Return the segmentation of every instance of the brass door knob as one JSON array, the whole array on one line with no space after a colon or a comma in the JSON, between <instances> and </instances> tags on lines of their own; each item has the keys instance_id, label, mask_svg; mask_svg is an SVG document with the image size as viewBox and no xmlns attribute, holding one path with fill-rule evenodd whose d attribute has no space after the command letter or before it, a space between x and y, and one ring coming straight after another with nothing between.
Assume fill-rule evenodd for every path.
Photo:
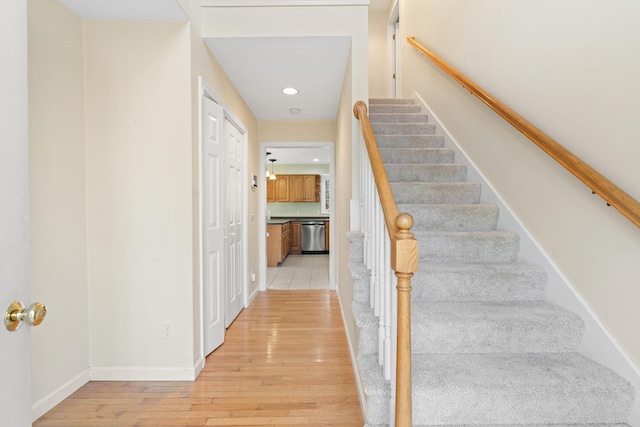
<instances>
[{"instance_id":1,"label":"brass door knob","mask_svg":"<svg viewBox=\"0 0 640 427\"><path fill-rule=\"evenodd\" d=\"M15 331L23 322L33 326L39 325L44 319L47 313L46 306L40 302L35 302L25 309L23 305L20 301L15 301L10 304L5 313L4 321L6 329L10 331Z\"/></svg>"}]
</instances>

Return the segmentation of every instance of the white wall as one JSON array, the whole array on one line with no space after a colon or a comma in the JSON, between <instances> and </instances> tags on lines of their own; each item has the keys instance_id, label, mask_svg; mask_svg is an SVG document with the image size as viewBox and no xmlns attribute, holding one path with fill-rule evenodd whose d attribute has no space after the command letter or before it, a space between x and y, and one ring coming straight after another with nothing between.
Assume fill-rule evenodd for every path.
<instances>
[{"instance_id":1,"label":"white wall","mask_svg":"<svg viewBox=\"0 0 640 427\"><path fill-rule=\"evenodd\" d=\"M192 167L190 33L187 23L148 22L85 21L86 107L86 160L89 300L92 378L119 378L188 379L193 373L193 361L192 228ZM163 339L161 334L163 321L174 322L174 339Z\"/></svg>"},{"instance_id":2,"label":"white wall","mask_svg":"<svg viewBox=\"0 0 640 427\"><path fill-rule=\"evenodd\" d=\"M388 70L388 45L390 41L388 39L388 15L386 12L374 11L369 11L369 66L368 70L369 74L369 98L384 98L388 97L388 85L389 81Z\"/></svg>"},{"instance_id":3,"label":"white wall","mask_svg":"<svg viewBox=\"0 0 640 427\"><path fill-rule=\"evenodd\" d=\"M406 36L413 36L602 173L634 197L640 200L640 129L635 120L640 114L640 55L640 28L636 22L640 12L640 3L628 0L613 3L597 0L537 1L465 0L427 0L418 2L400 0L402 84L404 98L418 95L423 98L515 215L555 265L557 269L637 367L640 362L640 346L636 325L640 324L640 288L636 285L640 276L640 231L600 199L576 179L407 45Z\"/></svg>"},{"instance_id":4,"label":"white wall","mask_svg":"<svg viewBox=\"0 0 640 427\"><path fill-rule=\"evenodd\" d=\"M46 303L49 313L44 323L32 331L32 397L34 417L38 417L60 398L55 392L60 388L69 388L61 394L69 393L88 380L89 350L88 292L86 262L86 245L85 188L83 28L81 20L57 1L43 0L29 0L28 6L29 54L29 144L31 291L35 299Z\"/></svg>"}]
</instances>

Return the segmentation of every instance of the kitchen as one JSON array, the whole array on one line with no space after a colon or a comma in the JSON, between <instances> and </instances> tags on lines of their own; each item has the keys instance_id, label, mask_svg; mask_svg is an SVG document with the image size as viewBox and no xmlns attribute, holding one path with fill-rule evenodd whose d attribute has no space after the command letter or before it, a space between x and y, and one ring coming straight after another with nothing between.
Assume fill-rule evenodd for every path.
<instances>
[{"instance_id":1,"label":"kitchen","mask_svg":"<svg viewBox=\"0 0 640 427\"><path fill-rule=\"evenodd\" d=\"M330 267L330 197L331 171L330 162L331 146L308 148L289 148L267 147L265 155L266 172L265 185L266 215L266 225L267 289L330 289L329 271Z\"/></svg>"}]
</instances>

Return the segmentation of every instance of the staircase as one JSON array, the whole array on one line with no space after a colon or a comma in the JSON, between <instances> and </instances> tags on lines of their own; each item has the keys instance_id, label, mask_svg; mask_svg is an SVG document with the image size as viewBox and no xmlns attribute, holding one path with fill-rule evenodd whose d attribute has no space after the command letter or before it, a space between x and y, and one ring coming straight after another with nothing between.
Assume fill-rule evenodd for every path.
<instances>
[{"instance_id":1,"label":"staircase","mask_svg":"<svg viewBox=\"0 0 640 427\"><path fill-rule=\"evenodd\" d=\"M540 267L518 262L519 237L517 233L497 230L498 206L480 204L481 185L466 181L466 166L454 163L454 149L443 148L444 139L412 100L370 99L369 115L399 211L410 213L414 219L413 232L420 245L420 267L412 282L412 337L413 425L590 425L613 425L627 422L634 395L632 386L613 372L578 353L584 327L577 315L545 302L546 272ZM391 384L384 377L378 361L378 322L370 307L369 290L370 273L363 265L363 234L351 232L351 269L355 284L353 312L361 332L357 364L365 395L365 420L368 427L390 425Z\"/></svg>"}]
</instances>

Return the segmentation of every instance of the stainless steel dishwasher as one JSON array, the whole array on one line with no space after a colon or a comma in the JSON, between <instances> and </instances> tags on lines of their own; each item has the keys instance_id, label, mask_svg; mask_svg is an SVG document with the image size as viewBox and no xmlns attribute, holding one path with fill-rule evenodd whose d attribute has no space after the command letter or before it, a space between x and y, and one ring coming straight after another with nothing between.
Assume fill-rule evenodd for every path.
<instances>
[{"instance_id":1,"label":"stainless steel dishwasher","mask_svg":"<svg viewBox=\"0 0 640 427\"><path fill-rule=\"evenodd\" d=\"M316 221L307 221L301 223L301 250L303 253L326 252L325 247L325 227L324 222Z\"/></svg>"}]
</instances>

